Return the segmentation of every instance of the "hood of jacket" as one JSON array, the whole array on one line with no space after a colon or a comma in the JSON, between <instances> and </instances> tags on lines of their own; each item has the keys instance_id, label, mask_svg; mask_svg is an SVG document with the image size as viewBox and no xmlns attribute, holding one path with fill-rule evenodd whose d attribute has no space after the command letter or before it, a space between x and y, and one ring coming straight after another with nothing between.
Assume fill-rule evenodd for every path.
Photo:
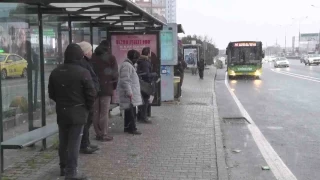
<instances>
[{"instance_id":1,"label":"hood of jacket","mask_svg":"<svg viewBox=\"0 0 320 180\"><path fill-rule=\"evenodd\" d=\"M95 49L94 53L97 55L101 55L107 52L108 52L108 48L100 45Z\"/></svg>"},{"instance_id":2,"label":"hood of jacket","mask_svg":"<svg viewBox=\"0 0 320 180\"><path fill-rule=\"evenodd\" d=\"M64 62L64 64L67 64L78 63L84 58L84 54L80 46L76 44L70 44L66 49L64 56L65 57Z\"/></svg>"},{"instance_id":3,"label":"hood of jacket","mask_svg":"<svg viewBox=\"0 0 320 180\"><path fill-rule=\"evenodd\" d=\"M143 60L150 61L150 57L143 55L141 55L139 59L139 60Z\"/></svg>"},{"instance_id":4,"label":"hood of jacket","mask_svg":"<svg viewBox=\"0 0 320 180\"><path fill-rule=\"evenodd\" d=\"M109 53L107 48L102 46L98 46L95 50L94 54L99 57L99 59L103 62L107 64L110 64L111 63L110 60L113 56L111 53Z\"/></svg>"}]
</instances>

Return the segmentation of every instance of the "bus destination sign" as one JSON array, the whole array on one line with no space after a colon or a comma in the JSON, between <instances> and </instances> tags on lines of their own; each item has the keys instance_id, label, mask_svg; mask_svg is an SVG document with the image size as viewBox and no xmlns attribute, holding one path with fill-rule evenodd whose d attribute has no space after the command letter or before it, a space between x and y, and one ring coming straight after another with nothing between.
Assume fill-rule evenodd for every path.
<instances>
[{"instance_id":1,"label":"bus destination sign","mask_svg":"<svg viewBox=\"0 0 320 180\"><path fill-rule=\"evenodd\" d=\"M244 42L242 43L234 43L234 47L252 47L257 46L256 43L250 42Z\"/></svg>"}]
</instances>

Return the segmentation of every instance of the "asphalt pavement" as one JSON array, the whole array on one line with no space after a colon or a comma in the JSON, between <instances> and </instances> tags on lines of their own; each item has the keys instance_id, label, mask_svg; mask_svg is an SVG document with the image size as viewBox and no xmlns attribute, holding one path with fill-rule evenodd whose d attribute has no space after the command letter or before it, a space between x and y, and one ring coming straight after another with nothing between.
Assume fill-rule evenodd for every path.
<instances>
[{"instance_id":1,"label":"asphalt pavement","mask_svg":"<svg viewBox=\"0 0 320 180\"><path fill-rule=\"evenodd\" d=\"M263 74L260 80L244 78L240 78L228 81L231 89L235 94L256 125L286 166L290 169L297 179L302 180L310 180L319 179L320 173L318 169L320 162L319 152L320 148L320 122L318 118L320 114L319 107L320 98L319 94L320 84L320 66L306 66L298 60L290 60L290 68L274 68L272 63L265 63L263 66ZM241 172L241 167L247 167L250 163L252 168L258 168L258 164L263 165L264 161L261 161L261 154L256 147L256 151L251 152L251 156L245 156L252 162L242 160L238 158L238 166ZM229 134L245 134L249 137L245 125L239 126L241 128L234 128L234 126L226 126L223 131L228 133L232 129L232 133L225 134L226 140L225 144L231 146L238 143L237 136L231 138ZM227 103L231 104L231 109L234 109L235 104L229 103L234 100L229 97L231 93L226 93L226 90L217 90L217 97L222 96L228 96L217 101L221 108ZM264 174L254 173L249 179L269 179ZM219 110L224 112L223 116L229 116L226 112L227 106ZM234 110L235 114L240 117L243 115L236 110ZM229 163L235 160L234 157L230 157ZM227 98L228 102L224 102Z\"/></svg>"},{"instance_id":2,"label":"asphalt pavement","mask_svg":"<svg viewBox=\"0 0 320 180\"><path fill-rule=\"evenodd\" d=\"M11 77L1 81L2 98L2 102L3 108L4 110L9 108L10 104L14 98L18 96L22 96L26 98L28 97L28 89L27 82L28 84L27 78L15 77ZM47 91L47 89L50 72L53 70L49 69L46 69L45 76L45 87ZM38 91L38 98L39 100L41 95L40 92L40 74L38 78L38 80L39 82L37 87ZM33 81L33 83L33 89L35 86Z\"/></svg>"}]
</instances>

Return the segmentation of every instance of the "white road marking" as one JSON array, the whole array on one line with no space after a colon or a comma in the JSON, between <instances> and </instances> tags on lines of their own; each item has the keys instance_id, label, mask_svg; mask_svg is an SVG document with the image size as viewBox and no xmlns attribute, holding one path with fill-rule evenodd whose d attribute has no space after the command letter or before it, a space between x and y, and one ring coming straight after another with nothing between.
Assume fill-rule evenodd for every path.
<instances>
[{"instance_id":1,"label":"white road marking","mask_svg":"<svg viewBox=\"0 0 320 180\"><path fill-rule=\"evenodd\" d=\"M269 126L266 128L273 130L282 130L284 128L280 126Z\"/></svg>"},{"instance_id":2,"label":"white road marking","mask_svg":"<svg viewBox=\"0 0 320 180\"><path fill-rule=\"evenodd\" d=\"M320 83L320 78L317 78L309 76L302 75L298 74L285 72L277 71L273 69L271 69L272 71L276 73L285 75L293 77L302 79L311 81Z\"/></svg>"},{"instance_id":3,"label":"white road marking","mask_svg":"<svg viewBox=\"0 0 320 180\"><path fill-rule=\"evenodd\" d=\"M226 72L225 79L225 84L234 100L238 106L242 115L252 124L248 124L248 128L251 133L252 136L260 151L264 158L277 180L298 180L295 176L282 160L264 136L260 130L250 116L234 93L231 89L228 83L228 77Z\"/></svg>"}]
</instances>

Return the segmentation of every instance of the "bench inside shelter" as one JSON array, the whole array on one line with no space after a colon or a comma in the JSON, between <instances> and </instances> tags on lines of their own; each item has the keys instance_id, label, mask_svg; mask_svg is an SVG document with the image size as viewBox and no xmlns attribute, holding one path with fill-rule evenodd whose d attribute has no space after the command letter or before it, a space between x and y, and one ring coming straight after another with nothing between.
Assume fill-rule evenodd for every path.
<instances>
[{"instance_id":1,"label":"bench inside shelter","mask_svg":"<svg viewBox=\"0 0 320 180\"><path fill-rule=\"evenodd\" d=\"M57 133L58 133L58 127L57 123L53 123L36 129L32 131L28 132L2 142L1 145L1 172L5 171L4 170L4 160L3 156L4 152L4 149L22 149L31 145L35 144L35 143L45 139Z\"/></svg>"},{"instance_id":2,"label":"bench inside shelter","mask_svg":"<svg viewBox=\"0 0 320 180\"><path fill-rule=\"evenodd\" d=\"M58 127L57 123L54 123L47 125L17 136L15 137L2 142L1 145L1 172L5 171L4 170L4 161L3 154L4 149L22 149L26 147L30 146L40 141L45 139L58 133ZM110 107L110 111L118 106L118 104L111 104Z\"/></svg>"}]
</instances>

